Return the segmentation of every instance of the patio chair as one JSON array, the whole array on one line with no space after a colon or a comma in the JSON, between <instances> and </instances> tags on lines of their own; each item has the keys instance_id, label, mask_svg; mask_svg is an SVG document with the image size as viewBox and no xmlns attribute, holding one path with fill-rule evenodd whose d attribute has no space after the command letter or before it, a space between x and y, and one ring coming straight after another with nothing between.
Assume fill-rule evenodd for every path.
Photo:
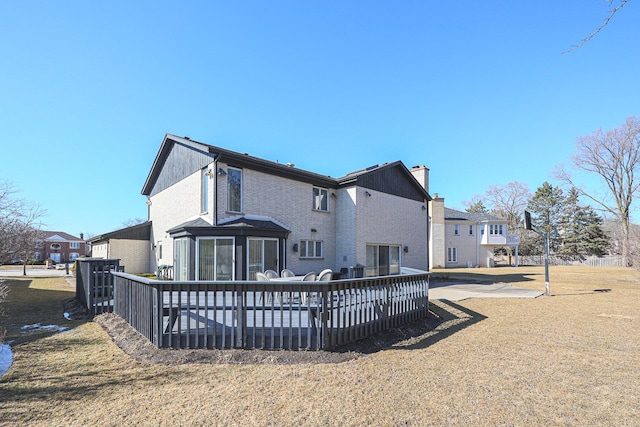
<instances>
[{"instance_id":1,"label":"patio chair","mask_svg":"<svg viewBox=\"0 0 640 427\"><path fill-rule=\"evenodd\" d=\"M272 279L278 278L280 277L277 272L276 272L273 270L265 270L264 274L265 274L267 278Z\"/></svg>"},{"instance_id":2,"label":"patio chair","mask_svg":"<svg viewBox=\"0 0 640 427\"><path fill-rule=\"evenodd\" d=\"M294 277L295 275L291 270L287 269L283 269L281 273L281 277Z\"/></svg>"},{"instance_id":3,"label":"patio chair","mask_svg":"<svg viewBox=\"0 0 640 427\"><path fill-rule=\"evenodd\" d=\"M317 276L315 272L309 272L303 277L303 281L316 281ZM306 304L308 299L315 293L309 292L302 292L301 295L301 300L303 304Z\"/></svg>"},{"instance_id":4,"label":"patio chair","mask_svg":"<svg viewBox=\"0 0 640 427\"><path fill-rule=\"evenodd\" d=\"M256 280L259 281L269 281L269 277L263 273L257 272L256 275Z\"/></svg>"},{"instance_id":5,"label":"patio chair","mask_svg":"<svg viewBox=\"0 0 640 427\"><path fill-rule=\"evenodd\" d=\"M259 302L263 302L265 294L267 297L266 302L269 303L273 301L273 292L269 292L263 291L260 294ZM258 272L255 274L256 281L263 282L269 282L270 280L268 276L262 273Z\"/></svg>"},{"instance_id":6,"label":"patio chair","mask_svg":"<svg viewBox=\"0 0 640 427\"><path fill-rule=\"evenodd\" d=\"M317 281L328 281L332 279L332 277L333 273L331 269L326 269L322 271L321 271L319 275L317 277Z\"/></svg>"}]
</instances>

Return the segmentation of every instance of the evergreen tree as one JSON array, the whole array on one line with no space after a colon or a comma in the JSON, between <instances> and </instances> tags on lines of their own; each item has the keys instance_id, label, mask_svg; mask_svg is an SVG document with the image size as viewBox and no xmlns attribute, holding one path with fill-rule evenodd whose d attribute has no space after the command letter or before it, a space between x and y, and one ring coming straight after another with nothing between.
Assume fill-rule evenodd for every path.
<instances>
[{"instance_id":1,"label":"evergreen tree","mask_svg":"<svg viewBox=\"0 0 640 427\"><path fill-rule=\"evenodd\" d=\"M561 228L562 236L562 245L558 252L559 255L567 257L577 257L583 259L587 256L601 256L605 254L609 245L608 239L602 227L602 219L595 211L592 207L579 204L579 194L577 190L571 189L566 199L563 215Z\"/></svg>"},{"instance_id":2,"label":"evergreen tree","mask_svg":"<svg viewBox=\"0 0 640 427\"><path fill-rule=\"evenodd\" d=\"M489 211L484 205L481 199L476 201L471 203L467 206L466 211L466 212L473 213L489 213Z\"/></svg>"},{"instance_id":3,"label":"evergreen tree","mask_svg":"<svg viewBox=\"0 0 640 427\"><path fill-rule=\"evenodd\" d=\"M565 202L565 197L561 188L556 187L545 181L542 186L538 188L528 204L528 209L532 216L532 222L534 226L538 231L548 233L549 239L550 251L554 252L559 248L561 243L560 230L562 225L563 213ZM538 237L539 245L543 245L542 238Z\"/></svg>"}]
</instances>

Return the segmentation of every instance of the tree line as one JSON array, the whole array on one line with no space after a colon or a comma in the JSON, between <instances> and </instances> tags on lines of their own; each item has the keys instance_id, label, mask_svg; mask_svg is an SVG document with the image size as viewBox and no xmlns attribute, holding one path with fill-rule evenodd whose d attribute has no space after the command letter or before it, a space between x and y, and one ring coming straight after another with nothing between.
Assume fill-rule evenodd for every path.
<instances>
[{"instance_id":1,"label":"tree line","mask_svg":"<svg viewBox=\"0 0 640 427\"><path fill-rule=\"evenodd\" d=\"M532 215L532 223L539 231L548 233L550 238L550 249L556 256L582 258L592 255L601 256L607 253L620 255L625 266L640 266L640 234L632 225L631 218L635 198L639 195L640 183L637 176L640 171L640 119L629 116L621 126L610 130L598 129L590 135L577 138L572 163L572 171L561 167L556 170L555 175L564 187L545 182L532 194L527 185L516 180L507 184L491 186L483 196L475 196L465 203L468 212L484 212L508 220L508 233L520 235L520 253L524 255L536 255L542 252L541 237L524 229L524 211L528 210ZM584 177L589 175L598 177L602 185L594 190L582 185L576 175ZM610 218L612 226L605 227L603 214ZM590 204L581 203L581 198L589 200Z\"/></svg>"}]
</instances>

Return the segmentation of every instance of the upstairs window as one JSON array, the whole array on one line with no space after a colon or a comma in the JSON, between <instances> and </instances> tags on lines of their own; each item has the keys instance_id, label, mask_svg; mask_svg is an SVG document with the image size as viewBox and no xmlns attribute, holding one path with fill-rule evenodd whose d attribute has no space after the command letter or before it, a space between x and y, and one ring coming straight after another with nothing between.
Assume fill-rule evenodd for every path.
<instances>
[{"instance_id":1,"label":"upstairs window","mask_svg":"<svg viewBox=\"0 0 640 427\"><path fill-rule=\"evenodd\" d=\"M227 210L230 212L242 212L242 170L240 169L229 167L227 170Z\"/></svg>"},{"instance_id":2,"label":"upstairs window","mask_svg":"<svg viewBox=\"0 0 640 427\"><path fill-rule=\"evenodd\" d=\"M503 235L503 225L501 224L491 224L489 227L489 234L492 235Z\"/></svg>"},{"instance_id":3,"label":"upstairs window","mask_svg":"<svg viewBox=\"0 0 640 427\"><path fill-rule=\"evenodd\" d=\"M201 170L201 212L204 213L208 212L209 200L209 175L208 168L206 167Z\"/></svg>"},{"instance_id":4,"label":"upstairs window","mask_svg":"<svg viewBox=\"0 0 640 427\"><path fill-rule=\"evenodd\" d=\"M324 188L313 187L313 210L325 211L329 211L328 194L328 190Z\"/></svg>"},{"instance_id":5,"label":"upstairs window","mask_svg":"<svg viewBox=\"0 0 640 427\"><path fill-rule=\"evenodd\" d=\"M469 225L469 235L472 236L474 235L474 229L473 225Z\"/></svg>"},{"instance_id":6,"label":"upstairs window","mask_svg":"<svg viewBox=\"0 0 640 427\"><path fill-rule=\"evenodd\" d=\"M79 249L80 247L80 242L70 242L69 244L69 248L72 249Z\"/></svg>"},{"instance_id":7,"label":"upstairs window","mask_svg":"<svg viewBox=\"0 0 640 427\"><path fill-rule=\"evenodd\" d=\"M460 225L456 224L454 226L454 235L456 236L460 235L460 231L459 226Z\"/></svg>"}]
</instances>

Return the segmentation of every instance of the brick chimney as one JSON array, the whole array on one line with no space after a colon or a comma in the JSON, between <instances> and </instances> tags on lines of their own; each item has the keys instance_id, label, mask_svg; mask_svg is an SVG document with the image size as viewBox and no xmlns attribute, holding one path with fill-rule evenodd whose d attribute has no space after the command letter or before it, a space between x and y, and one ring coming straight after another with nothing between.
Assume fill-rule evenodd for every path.
<instances>
[{"instance_id":1,"label":"brick chimney","mask_svg":"<svg viewBox=\"0 0 640 427\"><path fill-rule=\"evenodd\" d=\"M413 166L410 170L412 174L420 184L424 187L427 192L429 192L429 169L422 165L417 166Z\"/></svg>"}]
</instances>

